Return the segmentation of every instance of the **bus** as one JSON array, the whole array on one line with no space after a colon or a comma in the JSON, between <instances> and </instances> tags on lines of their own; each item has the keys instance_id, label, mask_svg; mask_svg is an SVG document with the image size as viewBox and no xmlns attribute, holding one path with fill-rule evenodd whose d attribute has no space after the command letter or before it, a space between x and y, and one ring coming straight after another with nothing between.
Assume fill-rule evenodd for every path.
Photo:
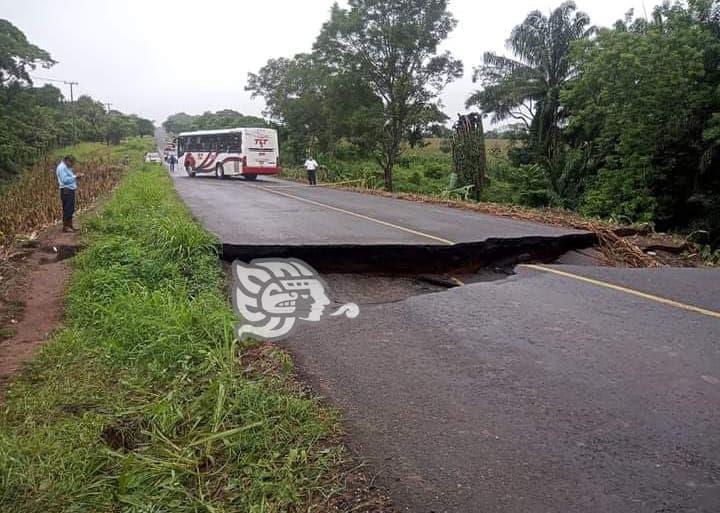
<instances>
[{"instance_id":1,"label":"bus","mask_svg":"<svg viewBox=\"0 0 720 513\"><path fill-rule=\"evenodd\" d=\"M213 175L220 179L232 176L241 176L248 180L255 180L258 175L275 175L281 172L277 131L269 128L235 128L220 130L209 130L181 133L177 136L176 145L178 162L191 178L200 175Z\"/></svg>"}]
</instances>

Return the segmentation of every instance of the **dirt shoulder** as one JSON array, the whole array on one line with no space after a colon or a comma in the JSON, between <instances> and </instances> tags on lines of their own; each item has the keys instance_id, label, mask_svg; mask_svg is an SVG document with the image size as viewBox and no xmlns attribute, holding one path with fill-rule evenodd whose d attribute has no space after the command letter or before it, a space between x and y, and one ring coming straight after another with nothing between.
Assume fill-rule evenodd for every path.
<instances>
[{"instance_id":1,"label":"dirt shoulder","mask_svg":"<svg viewBox=\"0 0 720 513\"><path fill-rule=\"evenodd\" d=\"M62 320L64 292L70 272L67 257L73 255L78 235L62 232L59 226L53 226L42 232L39 237L13 248L0 263L0 397L10 377L27 361L31 358L37 348L48 340Z\"/></svg>"}]
</instances>

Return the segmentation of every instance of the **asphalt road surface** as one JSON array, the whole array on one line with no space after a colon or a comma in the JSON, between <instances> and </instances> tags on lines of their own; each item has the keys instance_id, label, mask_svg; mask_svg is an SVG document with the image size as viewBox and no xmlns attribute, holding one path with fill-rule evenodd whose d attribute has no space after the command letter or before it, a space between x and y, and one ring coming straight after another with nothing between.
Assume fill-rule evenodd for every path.
<instances>
[{"instance_id":1,"label":"asphalt road surface","mask_svg":"<svg viewBox=\"0 0 720 513\"><path fill-rule=\"evenodd\" d=\"M362 304L359 319L306 324L284 343L294 355L303 376L345 413L353 449L364 457L401 510L415 512L720 512L720 313L690 311L717 307L720 294L720 273L714 270L623 270L554 266L543 269L519 268L517 276L384 304ZM677 297L663 285L678 282L684 287ZM665 296L650 299L657 288ZM664 304L669 294L678 304Z\"/></svg>"},{"instance_id":2,"label":"asphalt road surface","mask_svg":"<svg viewBox=\"0 0 720 513\"><path fill-rule=\"evenodd\" d=\"M354 320L334 318L303 325L283 343L295 356L300 372L319 392L344 411L352 448L370 461L370 469L401 510L413 512L719 512L720 501L720 273L715 270L677 269L635 270L574 266L519 266L515 276L442 291L390 280L385 286L367 277L344 276L328 279L332 300L360 302L360 316ZM445 245L497 237L563 237L574 232L455 210L276 181L250 183L177 177L176 186L196 217L222 238L240 244L430 244Z\"/></svg>"},{"instance_id":3,"label":"asphalt road surface","mask_svg":"<svg viewBox=\"0 0 720 513\"><path fill-rule=\"evenodd\" d=\"M251 183L240 179L218 180L213 177L190 178L179 172L175 176L176 189L197 218L224 243L247 246L258 245L371 245L394 244L446 246L466 242L476 242L496 238L559 237L582 234L580 231L551 227L545 225L491 216L439 206L433 206L320 187L313 188L303 184L266 178Z\"/></svg>"}]
</instances>

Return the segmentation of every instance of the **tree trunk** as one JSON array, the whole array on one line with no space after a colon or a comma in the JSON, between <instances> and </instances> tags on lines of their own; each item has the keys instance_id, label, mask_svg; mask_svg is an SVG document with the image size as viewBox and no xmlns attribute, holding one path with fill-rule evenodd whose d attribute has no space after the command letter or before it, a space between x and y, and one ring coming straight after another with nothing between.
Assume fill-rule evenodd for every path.
<instances>
[{"instance_id":1,"label":"tree trunk","mask_svg":"<svg viewBox=\"0 0 720 513\"><path fill-rule=\"evenodd\" d=\"M391 159L385 166L384 169L384 175L385 187L388 192L393 192L394 187L393 184L393 168L394 164Z\"/></svg>"}]
</instances>

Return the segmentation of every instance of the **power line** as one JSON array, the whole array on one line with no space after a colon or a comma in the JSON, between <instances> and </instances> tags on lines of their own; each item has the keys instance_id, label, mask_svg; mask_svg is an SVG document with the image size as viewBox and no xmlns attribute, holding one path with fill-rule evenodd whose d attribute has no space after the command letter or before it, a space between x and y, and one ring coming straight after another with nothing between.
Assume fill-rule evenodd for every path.
<instances>
[{"instance_id":1,"label":"power line","mask_svg":"<svg viewBox=\"0 0 720 513\"><path fill-rule=\"evenodd\" d=\"M30 76L31 79L44 81L49 82L63 83L70 86L70 99L71 103L74 102L74 94L73 87L80 84L76 81L72 81L43 77L34 76Z\"/></svg>"}]
</instances>

